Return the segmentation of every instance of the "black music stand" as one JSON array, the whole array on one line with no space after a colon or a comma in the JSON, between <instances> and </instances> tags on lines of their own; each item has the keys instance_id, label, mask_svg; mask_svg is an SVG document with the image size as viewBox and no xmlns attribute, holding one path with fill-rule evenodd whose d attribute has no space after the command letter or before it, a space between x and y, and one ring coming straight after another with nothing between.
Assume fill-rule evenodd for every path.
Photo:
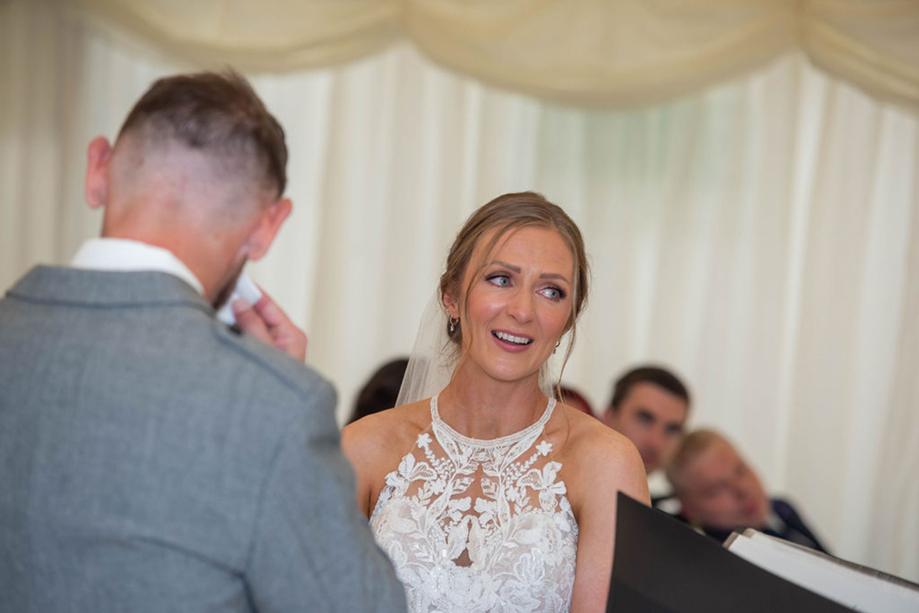
<instances>
[{"instance_id":1,"label":"black music stand","mask_svg":"<svg viewBox=\"0 0 919 613\"><path fill-rule=\"evenodd\" d=\"M615 556L606 613L770 613L783 612L844 613L852 610L775 575L726 550L715 541L694 531L691 527L661 511L646 506L620 492L618 496Z\"/></svg>"}]
</instances>

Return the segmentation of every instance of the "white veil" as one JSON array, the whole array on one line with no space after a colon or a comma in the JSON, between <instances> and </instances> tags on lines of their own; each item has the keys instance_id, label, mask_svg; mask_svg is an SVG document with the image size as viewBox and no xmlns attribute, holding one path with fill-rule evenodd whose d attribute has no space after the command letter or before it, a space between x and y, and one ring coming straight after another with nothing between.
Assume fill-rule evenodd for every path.
<instances>
[{"instance_id":1,"label":"white veil","mask_svg":"<svg viewBox=\"0 0 919 613\"><path fill-rule=\"evenodd\" d=\"M428 398L440 392L450 383L460 355L459 349L449 338L447 332L447 315L438 291L430 301L423 314L395 406L400 406ZM559 355L553 355L540 370L540 388L549 397L555 397L555 384L558 378L555 373L559 372ZM570 332L564 335L557 354L564 355L571 338Z\"/></svg>"},{"instance_id":2,"label":"white veil","mask_svg":"<svg viewBox=\"0 0 919 613\"><path fill-rule=\"evenodd\" d=\"M459 355L459 351L447 335L447 314L437 291L425 308L420 322L415 342L396 402L396 407L408 404L430 397L444 389L451 380Z\"/></svg>"}]
</instances>

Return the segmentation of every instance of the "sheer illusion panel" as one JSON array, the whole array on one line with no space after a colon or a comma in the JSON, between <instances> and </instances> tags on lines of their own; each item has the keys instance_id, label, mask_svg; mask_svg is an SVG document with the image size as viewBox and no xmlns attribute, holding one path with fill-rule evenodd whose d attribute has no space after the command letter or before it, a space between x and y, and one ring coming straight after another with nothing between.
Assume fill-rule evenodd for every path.
<instances>
[{"instance_id":1,"label":"sheer illusion panel","mask_svg":"<svg viewBox=\"0 0 919 613\"><path fill-rule=\"evenodd\" d=\"M438 609L480 611L567 611L573 583L578 529L566 493L565 483L557 478L562 465L555 460L552 445L542 435L556 402L551 400L540 420L522 431L494 440L471 439L458 433L438 418L436 397L432 399L432 423L417 439L413 449L402 459L397 469L389 474L370 521L377 540L391 558L406 588L412 611Z\"/></svg>"}]
</instances>

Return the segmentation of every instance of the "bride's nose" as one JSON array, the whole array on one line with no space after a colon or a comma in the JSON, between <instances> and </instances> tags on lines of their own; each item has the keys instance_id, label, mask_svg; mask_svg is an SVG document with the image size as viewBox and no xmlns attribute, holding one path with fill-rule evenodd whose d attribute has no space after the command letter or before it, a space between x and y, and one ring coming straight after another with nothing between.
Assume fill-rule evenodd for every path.
<instances>
[{"instance_id":1,"label":"bride's nose","mask_svg":"<svg viewBox=\"0 0 919 613\"><path fill-rule=\"evenodd\" d=\"M509 300L507 308L510 316L517 321L522 322L528 321L534 317L535 313L535 305L534 298L531 292L521 289L513 292Z\"/></svg>"}]
</instances>

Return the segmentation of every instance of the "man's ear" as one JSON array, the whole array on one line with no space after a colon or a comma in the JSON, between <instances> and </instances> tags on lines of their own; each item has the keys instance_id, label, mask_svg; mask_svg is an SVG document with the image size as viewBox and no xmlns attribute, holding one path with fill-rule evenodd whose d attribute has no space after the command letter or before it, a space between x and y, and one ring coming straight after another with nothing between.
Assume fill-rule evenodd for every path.
<instances>
[{"instance_id":1,"label":"man's ear","mask_svg":"<svg viewBox=\"0 0 919 613\"><path fill-rule=\"evenodd\" d=\"M257 223L246 242L246 254L249 259L255 261L265 256L280 228L292 211L292 201L288 197L269 204L261 213Z\"/></svg>"},{"instance_id":2,"label":"man's ear","mask_svg":"<svg viewBox=\"0 0 919 613\"><path fill-rule=\"evenodd\" d=\"M107 203L108 191L109 166L112 154L112 148L107 138L99 136L90 142L87 152L87 165L85 177L84 192L86 202L90 208L95 209L103 206Z\"/></svg>"}]
</instances>

